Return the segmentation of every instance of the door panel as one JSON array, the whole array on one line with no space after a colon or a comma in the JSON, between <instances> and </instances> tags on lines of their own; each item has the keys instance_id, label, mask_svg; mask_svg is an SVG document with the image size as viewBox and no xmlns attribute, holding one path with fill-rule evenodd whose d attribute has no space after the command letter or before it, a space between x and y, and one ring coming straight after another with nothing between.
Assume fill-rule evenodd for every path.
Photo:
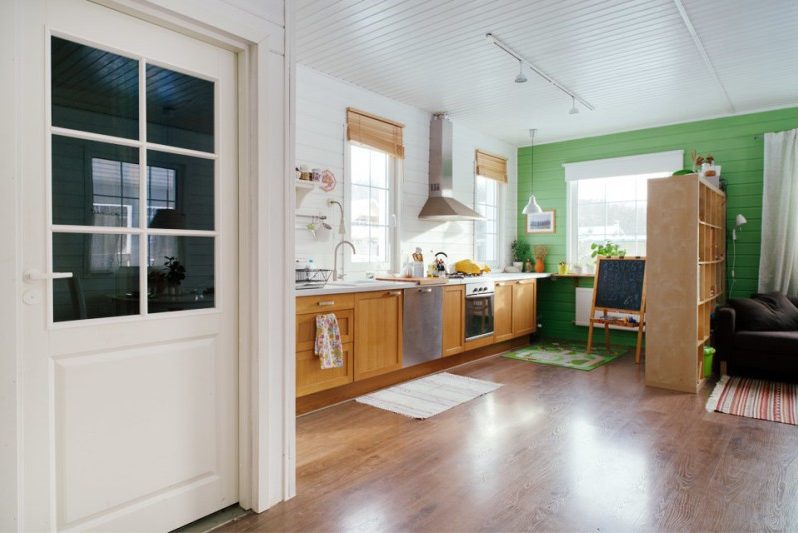
<instances>
[{"instance_id":1,"label":"door panel","mask_svg":"<svg viewBox=\"0 0 798 533\"><path fill-rule=\"evenodd\" d=\"M355 295L355 348L354 375L355 380L368 378L402 368L402 349L403 299L401 291L379 291L381 292L361 293Z\"/></svg>"},{"instance_id":2,"label":"door panel","mask_svg":"<svg viewBox=\"0 0 798 533\"><path fill-rule=\"evenodd\" d=\"M495 284L494 303L494 341L499 342L507 340L513 337L513 333L512 329L513 325L512 313L513 297L513 282L500 282Z\"/></svg>"},{"instance_id":3,"label":"door panel","mask_svg":"<svg viewBox=\"0 0 798 533\"><path fill-rule=\"evenodd\" d=\"M535 280L524 280L516 282L513 286L512 307L512 324L513 336L519 336L532 333L536 330L536 284Z\"/></svg>"},{"instance_id":4,"label":"door panel","mask_svg":"<svg viewBox=\"0 0 798 533\"><path fill-rule=\"evenodd\" d=\"M442 355L444 357L460 353L464 350L465 298L465 287L463 285L443 288L443 324Z\"/></svg>"},{"instance_id":5,"label":"door panel","mask_svg":"<svg viewBox=\"0 0 798 533\"><path fill-rule=\"evenodd\" d=\"M22 98L26 123L23 133L23 269L64 275L68 278L27 281L23 316L23 469L24 505L21 529L171 530L238 501L237 233L236 58L232 53L83 0L35 0L38 9L25 10L24 86L31 90ZM158 143L149 142L151 130Z\"/></svg>"},{"instance_id":6,"label":"door panel","mask_svg":"<svg viewBox=\"0 0 798 533\"><path fill-rule=\"evenodd\" d=\"M187 485L203 476L217 475L217 448L214 427L206 421L215 419L214 377L218 348L214 337L166 344L55 359L55 394L56 418L59 422L56 441L58 474L61 480L59 510L65 525L180 485ZM136 443L135 451L130 449L130 443Z\"/></svg>"}]
</instances>

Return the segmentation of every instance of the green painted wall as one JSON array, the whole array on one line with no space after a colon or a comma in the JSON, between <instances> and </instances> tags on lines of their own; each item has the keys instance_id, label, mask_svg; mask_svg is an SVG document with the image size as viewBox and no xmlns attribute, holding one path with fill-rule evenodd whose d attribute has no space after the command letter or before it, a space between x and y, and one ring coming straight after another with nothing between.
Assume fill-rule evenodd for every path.
<instances>
[{"instance_id":1,"label":"green painted wall","mask_svg":"<svg viewBox=\"0 0 798 533\"><path fill-rule=\"evenodd\" d=\"M546 262L547 271L554 272L559 261L566 259L566 191L563 163L633 155L679 149L685 150L685 157L693 148L702 154L711 153L722 166L722 176L728 183L728 199L727 218L730 227L737 213L743 213L749 222L738 235L735 297L747 296L757 288L760 241L763 167L763 133L798 128L798 107L779 110L647 129L534 146L534 193L543 209L556 209L556 233L545 235L526 235L524 215L518 219L518 235L526 238L532 245L543 244L550 248ZM575 298L574 283L570 280L545 280L540 283L538 315L543 328L538 333L544 337L571 339L586 339L587 328L573 325ZM527 201L530 190L530 159L533 148L525 147L518 149L518 213ZM634 335L613 331L613 342L634 344ZM592 280L581 280L581 286L592 286ZM656 238L656 234L649 230L649 239Z\"/></svg>"}]
</instances>

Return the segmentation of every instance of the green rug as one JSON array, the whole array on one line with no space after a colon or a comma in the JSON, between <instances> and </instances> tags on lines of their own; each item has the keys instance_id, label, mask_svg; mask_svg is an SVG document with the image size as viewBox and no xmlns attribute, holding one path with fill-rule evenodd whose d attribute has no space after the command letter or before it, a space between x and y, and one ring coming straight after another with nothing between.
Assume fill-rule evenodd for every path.
<instances>
[{"instance_id":1,"label":"green rug","mask_svg":"<svg viewBox=\"0 0 798 533\"><path fill-rule=\"evenodd\" d=\"M608 351L604 346L594 345L591 355L586 353L586 343L582 343L562 341L543 341L522 349L514 350L502 355L502 357L524 361L576 369L586 371L591 371L616 359L628 353L631 349L624 347L614 348Z\"/></svg>"}]
</instances>

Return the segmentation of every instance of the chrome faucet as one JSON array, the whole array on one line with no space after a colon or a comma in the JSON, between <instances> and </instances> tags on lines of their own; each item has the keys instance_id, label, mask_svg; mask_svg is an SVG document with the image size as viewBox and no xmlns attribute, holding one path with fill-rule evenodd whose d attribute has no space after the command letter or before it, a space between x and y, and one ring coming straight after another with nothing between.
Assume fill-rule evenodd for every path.
<instances>
[{"instance_id":1,"label":"chrome faucet","mask_svg":"<svg viewBox=\"0 0 798 533\"><path fill-rule=\"evenodd\" d=\"M347 240L342 239L336 246L334 250L334 261L333 278L333 282L343 278L344 276L343 272L341 272L339 276L338 267L338 253L339 249L342 245L347 244L351 247L353 255L357 253L353 243ZM343 271L343 259L342 261L342 269Z\"/></svg>"}]
</instances>

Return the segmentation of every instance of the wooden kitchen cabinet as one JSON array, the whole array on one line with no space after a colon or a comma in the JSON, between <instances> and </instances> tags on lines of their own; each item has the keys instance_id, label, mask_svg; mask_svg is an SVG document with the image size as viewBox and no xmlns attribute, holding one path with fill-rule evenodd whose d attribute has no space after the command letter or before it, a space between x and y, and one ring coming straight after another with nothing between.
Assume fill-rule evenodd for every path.
<instances>
[{"instance_id":1,"label":"wooden kitchen cabinet","mask_svg":"<svg viewBox=\"0 0 798 533\"><path fill-rule=\"evenodd\" d=\"M301 297L297 298L296 333L296 396L298 397L350 383L354 380L353 357L354 323L354 297L350 294L337 294L329 296ZM335 314L338 322L344 353L344 364L343 368L321 369L320 359L314 352L316 333L316 316L329 313Z\"/></svg>"},{"instance_id":2,"label":"wooden kitchen cabinet","mask_svg":"<svg viewBox=\"0 0 798 533\"><path fill-rule=\"evenodd\" d=\"M314 348L316 336L316 316L324 313L314 313L312 314L301 314L296 316L296 351L312 350ZM354 309L343 309L345 310L331 311L330 313L335 315L338 322L342 343L349 343L354 341ZM354 305L354 299L351 304Z\"/></svg>"},{"instance_id":3,"label":"wooden kitchen cabinet","mask_svg":"<svg viewBox=\"0 0 798 533\"><path fill-rule=\"evenodd\" d=\"M403 299L401 290L379 291L355 294L355 313L354 380L365 379L402 368L403 314Z\"/></svg>"},{"instance_id":4,"label":"wooden kitchen cabinet","mask_svg":"<svg viewBox=\"0 0 798 533\"><path fill-rule=\"evenodd\" d=\"M465 311L465 286L461 285L445 286L443 292L443 322L442 357L454 355L464 351L465 335L464 331L465 327L464 323Z\"/></svg>"},{"instance_id":5,"label":"wooden kitchen cabinet","mask_svg":"<svg viewBox=\"0 0 798 533\"><path fill-rule=\"evenodd\" d=\"M494 288L494 342L501 342L513 338L513 321L512 316L513 288L516 281L510 281L506 282L496 282Z\"/></svg>"},{"instance_id":6,"label":"wooden kitchen cabinet","mask_svg":"<svg viewBox=\"0 0 798 533\"><path fill-rule=\"evenodd\" d=\"M522 335L534 333L536 330L536 283L534 279L516 280L512 286L512 336L517 337Z\"/></svg>"},{"instance_id":7,"label":"wooden kitchen cabinet","mask_svg":"<svg viewBox=\"0 0 798 533\"><path fill-rule=\"evenodd\" d=\"M296 357L296 396L298 397L347 384L354 380L353 343L343 343L343 352L344 364L343 368L321 369L319 357L315 355L312 347L308 350L297 350Z\"/></svg>"}]
</instances>

